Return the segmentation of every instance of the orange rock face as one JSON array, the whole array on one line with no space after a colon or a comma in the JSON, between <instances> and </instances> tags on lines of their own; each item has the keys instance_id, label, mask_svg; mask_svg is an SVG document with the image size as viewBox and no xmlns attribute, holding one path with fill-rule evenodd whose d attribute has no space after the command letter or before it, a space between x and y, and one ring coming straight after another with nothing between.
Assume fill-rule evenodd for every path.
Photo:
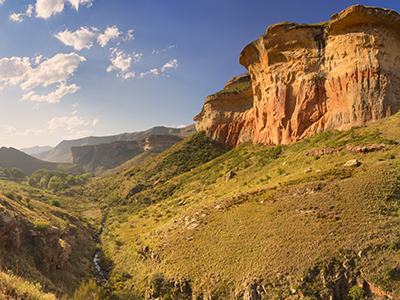
<instances>
[{"instance_id":1,"label":"orange rock face","mask_svg":"<svg viewBox=\"0 0 400 300\"><path fill-rule=\"evenodd\" d=\"M270 26L264 35L244 48L238 61L249 70L251 81L252 93L239 93L234 100L232 95L219 96L213 95L208 97L202 111L195 119L197 130L205 130L207 134L223 146L234 147L245 141L270 145L291 143L321 131L332 129L346 130L352 127L369 123L389 116L400 110L400 33L397 29L400 25L400 15L391 10L356 5L332 16L330 21L320 25L308 25L285 22Z\"/></svg>"}]
</instances>

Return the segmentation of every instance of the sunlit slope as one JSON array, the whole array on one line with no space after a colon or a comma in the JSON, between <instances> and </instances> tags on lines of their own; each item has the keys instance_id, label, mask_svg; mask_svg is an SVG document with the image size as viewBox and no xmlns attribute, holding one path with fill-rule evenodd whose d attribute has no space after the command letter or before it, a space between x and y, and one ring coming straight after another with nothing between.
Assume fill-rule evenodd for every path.
<instances>
[{"instance_id":1,"label":"sunlit slope","mask_svg":"<svg viewBox=\"0 0 400 300\"><path fill-rule=\"evenodd\" d=\"M218 298L242 297L247 293L256 293L261 297L276 299L291 299L332 296L336 299L343 299L349 293L355 293L361 289L366 293L400 297L400 270L397 264L400 258L400 198L398 192L399 181L400 133L397 129L400 122L400 114L388 119L345 132L324 132L294 144L274 147L245 144L228 152L220 151L200 133L176 145L169 150L130 169L121 172L87 187L84 192L87 196L98 199L109 212L106 229L102 237L106 266L111 269L110 282L116 288L126 288L160 297L167 294L173 298L195 296ZM358 159L358 165L345 167L345 162ZM129 275L123 278L118 275L123 272Z\"/></svg>"}]
</instances>

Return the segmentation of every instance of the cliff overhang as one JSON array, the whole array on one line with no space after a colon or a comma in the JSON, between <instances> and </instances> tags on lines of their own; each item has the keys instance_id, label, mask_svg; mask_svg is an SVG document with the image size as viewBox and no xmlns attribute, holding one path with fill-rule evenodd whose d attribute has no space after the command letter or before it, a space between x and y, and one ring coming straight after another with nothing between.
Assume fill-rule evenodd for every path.
<instances>
[{"instance_id":1,"label":"cliff overhang","mask_svg":"<svg viewBox=\"0 0 400 300\"><path fill-rule=\"evenodd\" d=\"M231 148L248 141L268 145L287 144L322 131L333 129L345 130L355 126L367 124L392 115L400 109L400 34L398 30L400 23L400 15L392 10L360 5L354 5L334 15L329 21L317 24L300 24L289 22L278 23L270 26L265 34L245 47L239 57L239 61L249 72L249 87L238 92L230 92L208 96L200 114L195 117L197 130L205 130L207 135L223 146Z\"/></svg>"}]
</instances>

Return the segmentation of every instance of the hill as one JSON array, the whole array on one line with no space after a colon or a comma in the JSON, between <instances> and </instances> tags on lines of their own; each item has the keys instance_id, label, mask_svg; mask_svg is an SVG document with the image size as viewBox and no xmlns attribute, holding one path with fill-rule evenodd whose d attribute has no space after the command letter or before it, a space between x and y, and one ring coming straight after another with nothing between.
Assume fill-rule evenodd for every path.
<instances>
[{"instance_id":1,"label":"hill","mask_svg":"<svg viewBox=\"0 0 400 300\"><path fill-rule=\"evenodd\" d=\"M33 147L32 147L20 149L19 150L29 155L38 154L43 152L47 152L52 150L55 147L45 146L35 146Z\"/></svg>"},{"instance_id":2,"label":"hill","mask_svg":"<svg viewBox=\"0 0 400 300\"><path fill-rule=\"evenodd\" d=\"M136 166L86 186L83 191L86 197L95 199L109 210L102 241L104 267L110 272L109 281L115 287L134 290L148 299L167 296L176 299L186 298L305 299L343 299L357 293L367 295L372 299L383 299L385 295L394 299L400 298L400 273L397 262L400 258L399 245L400 170L396 159L400 156L400 135L397 129L400 113L373 124L344 131L329 131L315 135L293 144L270 147L246 143L228 152L215 146L201 132L177 144L168 150ZM128 274L123 279L119 274Z\"/></svg>"},{"instance_id":3,"label":"hill","mask_svg":"<svg viewBox=\"0 0 400 300\"><path fill-rule=\"evenodd\" d=\"M43 161L28 155L25 153L14 148L0 147L0 168L11 168L15 167L21 169L25 174L29 176L35 171L39 169L44 169L53 170L60 169L60 168L65 170L74 168L74 164L65 164L67 163L62 164Z\"/></svg>"},{"instance_id":4,"label":"hill","mask_svg":"<svg viewBox=\"0 0 400 300\"><path fill-rule=\"evenodd\" d=\"M141 139L149 136L155 134L166 134L175 135L179 136L183 138L189 136L195 132L195 128L193 124L184 128L170 128L162 126L152 128L148 130L139 132L129 133L125 133L117 135L100 137L93 137L93 136L80 139L67 141L63 141L59 144L52 150L49 153L43 154L41 156L43 160L51 162L72 162L71 148L81 146L88 146L100 144L107 144L116 141L133 141Z\"/></svg>"}]
</instances>

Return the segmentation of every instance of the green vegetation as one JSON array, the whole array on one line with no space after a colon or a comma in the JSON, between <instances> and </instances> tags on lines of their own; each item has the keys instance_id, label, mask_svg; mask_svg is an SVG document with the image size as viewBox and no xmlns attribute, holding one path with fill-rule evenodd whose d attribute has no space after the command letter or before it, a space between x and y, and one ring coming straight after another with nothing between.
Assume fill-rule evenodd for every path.
<instances>
[{"instance_id":1,"label":"green vegetation","mask_svg":"<svg viewBox=\"0 0 400 300\"><path fill-rule=\"evenodd\" d=\"M26 176L25 174L21 169L13 167L14 168L9 169L5 168L0 168L0 170L6 178L20 182L26 178Z\"/></svg>"},{"instance_id":2,"label":"green vegetation","mask_svg":"<svg viewBox=\"0 0 400 300\"><path fill-rule=\"evenodd\" d=\"M52 190L57 191L63 190L71 186L78 185L82 185L95 175L92 173L81 174L74 176L59 170L54 170L54 171L43 169L39 169L34 172L28 180L28 184L31 186L39 186L42 188L47 188Z\"/></svg>"},{"instance_id":3,"label":"green vegetation","mask_svg":"<svg viewBox=\"0 0 400 300\"><path fill-rule=\"evenodd\" d=\"M249 81L245 82L242 82L235 85L227 89L224 89L216 93L218 94L222 93L235 92L239 92L243 90L249 85Z\"/></svg>"}]
</instances>

